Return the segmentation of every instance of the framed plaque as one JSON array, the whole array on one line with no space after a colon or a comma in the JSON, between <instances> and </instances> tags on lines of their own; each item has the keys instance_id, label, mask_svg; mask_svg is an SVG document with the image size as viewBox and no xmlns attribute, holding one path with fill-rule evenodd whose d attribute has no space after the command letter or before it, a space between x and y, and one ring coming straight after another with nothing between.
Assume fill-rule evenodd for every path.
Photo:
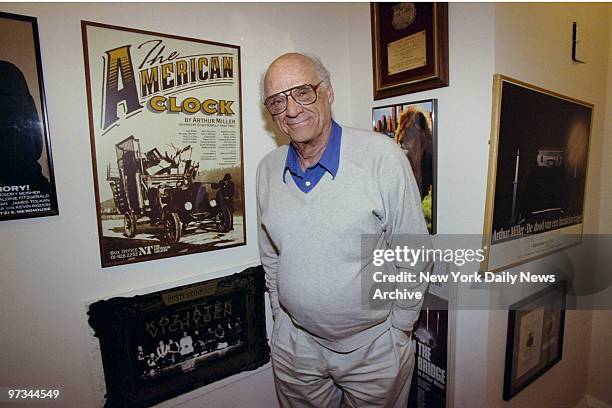
<instances>
[{"instance_id":1,"label":"framed plaque","mask_svg":"<svg viewBox=\"0 0 612 408\"><path fill-rule=\"evenodd\" d=\"M89 323L99 341L106 385L106 407L147 407L210 383L246 370L256 369L269 361L270 352L266 336L264 294L265 286L263 269L259 265L232 275L133 297L117 297L92 303L89 307Z\"/></svg>"},{"instance_id":2,"label":"framed plaque","mask_svg":"<svg viewBox=\"0 0 612 408\"><path fill-rule=\"evenodd\" d=\"M217 250L246 244L243 173L240 50L239 46L134 29L83 21L82 30L88 98L89 118L101 259L103 267Z\"/></svg>"},{"instance_id":3,"label":"framed plaque","mask_svg":"<svg viewBox=\"0 0 612 408\"><path fill-rule=\"evenodd\" d=\"M562 355L565 315L566 281L561 281L532 295L510 306L507 339L503 399L507 401L534 381L562 359Z\"/></svg>"},{"instance_id":4,"label":"framed plaque","mask_svg":"<svg viewBox=\"0 0 612 408\"><path fill-rule=\"evenodd\" d=\"M24 16L0 12L0 92L0 221L6 220L50 216L59 214L56 192L47 116L37 21L35 17Z\"/></svg>"},{"instance_id":5,"label":"framed plaque","mask_svg":"<svg viewBox=\"0 0 612 408\"><path fill-rule=\"evenodd\" d=\"M492 130L490 145L488 179L485 213L483 246L485 250L485 259L481 266L481 271L496 271L528 261L579 243L582 239L584 201L593 108L592 104L537 87L518 80L495 74L494 81Z\"/></svg>"},{"instance_id":6,"label":"framed plaque","mask_svg":"<svg viewBox=\"0 0 612 408\"><path fill-rule=\"evenodd\" d=\"M448 67L448 3L433 3L407 2L405 3L371 3L371 16L373 67L373 92L375 100L448 86L449 82Z\"/></svg>"}]
</instances>

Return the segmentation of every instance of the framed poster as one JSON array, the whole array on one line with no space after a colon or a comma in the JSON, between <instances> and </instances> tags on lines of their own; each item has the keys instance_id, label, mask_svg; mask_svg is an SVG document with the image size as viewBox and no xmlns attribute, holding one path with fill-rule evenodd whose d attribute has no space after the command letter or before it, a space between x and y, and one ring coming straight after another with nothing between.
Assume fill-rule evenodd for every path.
<instances>
[{"instance_id":1,"label":"framed poster","mask_svg":"<svg viewBox=\"0 0 612 408\"><path fill-rule=\"evenodd\" d=\"M99 340L106 385L106 407L147 407L242 371L256 369L269 361L270 353L266 334L264 296L265 285L263 267L257 266L232 275L134 297L116 297L91 304L88 311L89 323Z\"/></svg>"},{"instance_id":2,"label":"framed poster","mask_svg":"<svg viewBox=\"0 0 612 408\"><path fill-rule=\"evenodd\" d=\"M402 3L371 3L372 56L373 66L373 92L375 100L448 86L449 82L448 57L448 3L404 2Z\"/></svg>"},{"instance_id":3,"label":"framed poster","mask_svg":"<svg viewBox=\"0 0 612 408\"><path fill-rule=\"evenodd\" d=\"M448 284L432 283L425 294L423 304L417 321L413 330L413 340L415 347L415 356L416 362L412 377L408 403L407 408L445 408L447 399L448 371L448 343L449 337L448 333L449 288Z\"/></svg>"},{"instance_id":4,"label":"framed poster","mask_svg":"<svg viewBox=\"0 0 612 408\"><path fill-rule=\"evenodd\" d=\"M524 262L581 242L583 219L583 212L593 105L500 75L494 75L494 89L492 131L490 145L488 179L483 246L485 250L485 259L481 266L481 270L495 271Z\"/></svg>"},{"instance_id":5,"label":"framed poster","mask_svg":"<svg viewBox=\"0 0 612 408\"><path fill-rule=\"evenodd\" d=\"M83 21L82 29L88 96L90 130L101 257L103 267L227 248L245 244L244 186L243 182L240 50L237 46Z\"/></svg>"},{"instance_id":6,"label":"framed poster","mask_svg":"<svg viewBox=\"0 0 612 408\"><path fill-rule=\"evenodd\" d=\"M372 108L372 122L373 130L384 134L397 142L405 153L411 165L421 195L422 207L428 229L431 234L436 234L436 212L437 176L436 172L437 164L437 125L436 120L437 102L436 98L420 101L377 107Z\"/></svg>"},{"instance_id":7,"label":"framed poster","mask_svg":"<svg viewBox=\"0 0 612 408\"><path fill-rule=\"evenodd\" d=\"M0 102L0 181L0 221L7 220L59 215L56 192L48 124L37 22L37 18L0 12Z\"/></svg>"},{"instance_id":8,"label":"framed poster","mask_svg":"<svg viewBox=\"0 0 612 408\"><path fill-rule=\"evenodd\" d=\"M510 306L507 339L503 399L507 401L535 380L561 360L562 354L565 314L566 282L561 281L522 300Z\"/></svg>"}]
</instances>

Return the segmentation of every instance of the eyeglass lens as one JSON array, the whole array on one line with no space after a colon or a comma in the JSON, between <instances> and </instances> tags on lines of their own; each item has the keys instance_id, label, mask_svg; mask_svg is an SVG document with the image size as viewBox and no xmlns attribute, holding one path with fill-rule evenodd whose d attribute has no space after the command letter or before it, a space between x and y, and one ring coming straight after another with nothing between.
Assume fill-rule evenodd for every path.
<instances>
[{"instance_id":1,"label":"eyeglass lens","mask_svg":"<svg viewBox=\"0 0 612 408\"><path fill-rule=\"evenodd\" d=\"M294 100L302 105L306 105L314 103L317 98L315 87L310 84L306 84L298 86L287 91L270 96L265 100L265 104L271 114L275 115L284 112L287 107L288 97L285 92L288 92Z\"/></svg>"}]
</instances>

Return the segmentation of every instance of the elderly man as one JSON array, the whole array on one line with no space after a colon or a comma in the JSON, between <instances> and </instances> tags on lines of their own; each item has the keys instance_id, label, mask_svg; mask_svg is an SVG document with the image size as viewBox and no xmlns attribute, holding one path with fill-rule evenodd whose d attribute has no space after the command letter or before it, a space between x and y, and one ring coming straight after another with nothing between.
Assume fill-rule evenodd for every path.
<instances>
[{"instance_id":1,"label":"elderly man","mask_svg":"<svg viewBox=\"0 0 612 408\"><path fill-rule=\"evenodd\" d=\"M274 327L271 340L273 370L278 398L282 407L406 407L414 361L414 347L411 340L411 330L418 317L421 301L394 301L386 308L365 308L362 304L362 272L372 264L370 250L391 248L398 234L428 234L421 211L419 193L406 157L392 140L377 134L341 126L332 120L331 105L335 98L329 74L317 58L291 53L279 57L268 68L263 81L265 105L279 129L290 138L290 143L271 152L260 163L257 173L257 196L259 223L259 247L274 318ZM361 236L374 237L370 248L362 254ZM402 287L422 292L425 288L412 284Z\"/></svg>"}]
</instances>

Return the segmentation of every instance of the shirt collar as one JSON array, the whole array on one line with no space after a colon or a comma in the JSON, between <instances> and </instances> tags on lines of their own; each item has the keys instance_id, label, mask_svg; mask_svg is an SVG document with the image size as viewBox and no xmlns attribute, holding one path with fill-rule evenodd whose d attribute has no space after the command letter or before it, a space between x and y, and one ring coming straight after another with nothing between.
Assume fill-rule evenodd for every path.
<instances>
[{"instance_id":1,"label":"shirt collar","mask_svg":"<svg viewBox=\"0 0 612 408\"><path fill-rule=\"evenodd\" d=\"M331 134L324 152L318 163L308 168L313 168L319 165L332 175L332 178L335 178L339 167L340 151L342 128L333 120ZM305 173L302 171L297 152L290 142L289 146L283 174L283 181L286 181L285 175L288 169L293 175L301 176Z\"/></svg>"}]
</instances>

